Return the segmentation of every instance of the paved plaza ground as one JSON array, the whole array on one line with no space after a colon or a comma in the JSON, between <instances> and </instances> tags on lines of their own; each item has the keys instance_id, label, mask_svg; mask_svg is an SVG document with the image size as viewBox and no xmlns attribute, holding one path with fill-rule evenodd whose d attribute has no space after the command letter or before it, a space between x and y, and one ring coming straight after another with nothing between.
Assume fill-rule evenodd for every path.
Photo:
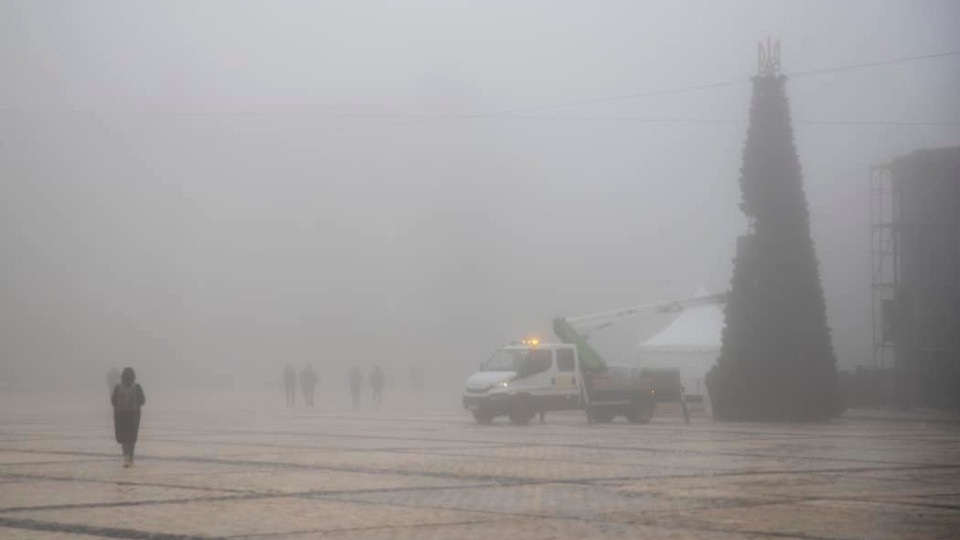
<instances>
[{"instance_id":1,"label":"paved plaza ground","mask_svg":"<svg viewBox=\"0 0 960 540\"><path fill-rule=\"evenodd\" d=\"M960 539L960 426L954 423L850 418L814 425L720 423L698 417L688 426L674 414L660 414L649 426L588 424L581 413L548 414L546 424L478 426L455 402L448 406L411 402L355 410L324 402L317 410L284 410L276 395L232 402L211 400L195 406L188 399L156 398L145 408L136 466L123 470L108 408L31 395L0 395L0 538L77 540L101 537L141 539L204 538L282 539L339 538L537 539L562 538L746 539L751 538L858 539L869 538Z\"/></svg>"}]
</instances>

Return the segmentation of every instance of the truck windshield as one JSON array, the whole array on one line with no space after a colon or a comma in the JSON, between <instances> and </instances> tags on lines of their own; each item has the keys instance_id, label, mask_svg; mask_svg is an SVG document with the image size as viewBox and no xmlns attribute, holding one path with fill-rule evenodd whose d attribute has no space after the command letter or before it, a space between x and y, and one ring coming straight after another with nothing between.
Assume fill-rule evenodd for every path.
<instances>
[{"instance_id":1,"label":"truck windshield","mask_svg":"<svg viewBox=\"0 0 960 540\"><path fill-rule=\"evenodd\" d=\"M482 364L481 371L517 371L522 362L530 356L530 350L526 349L500 349L490 358Z\"/></svg>"}]
</instances>

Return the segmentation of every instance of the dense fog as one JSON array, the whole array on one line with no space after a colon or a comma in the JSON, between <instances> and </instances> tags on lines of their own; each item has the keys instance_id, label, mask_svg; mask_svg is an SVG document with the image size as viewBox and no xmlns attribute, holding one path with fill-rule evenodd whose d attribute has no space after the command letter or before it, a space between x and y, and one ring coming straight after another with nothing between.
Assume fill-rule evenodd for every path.
<instances>
[{"instance_id":1,"label":"dense fog","mask_svg":"<svg viewBox=\"0 0 960 540\"><path fill-rule=\"evenodd\" d=\"M779 38L822 279L839 367L871 363L869 167L918 148L960 145L960 66L956 56L818 73L808 72L960 49L960 2L697 2L439 1L429 2L62 2L0 2L0 196L1 201L0 379L6 386L101 385L110 366L134 365L145 384L232 387L277 385L283 366L312 364L330 385L345 381L349 366L380 366L399 379L415 364L427 368L432 385L455 385L500 344L532 334L550 338L550 318L690 296L701 287L720 292L729 286L736 239L745 230L738 181L758 39ZM638 341L669 322L669 317L643 317L592 336L599 349L610 359L630 360Z\"/></svg>"}]
</instances>

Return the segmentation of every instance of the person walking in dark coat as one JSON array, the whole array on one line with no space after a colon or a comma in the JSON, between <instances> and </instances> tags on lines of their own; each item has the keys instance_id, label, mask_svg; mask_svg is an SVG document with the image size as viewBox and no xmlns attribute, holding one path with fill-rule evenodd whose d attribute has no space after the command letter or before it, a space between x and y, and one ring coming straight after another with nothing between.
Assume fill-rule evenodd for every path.
<instances>
[{"instance_id":1,"label":"person walking in dark coat","mask_svg":"<svg viewBox=\"0 0 960 540\"><path fill-rule=\"evenodd\" d=\"M371 372L369 379L370 384L373 394L373 399L375 403L379 405L382 400L382 392L385 382L383 373L380 366L375 366Z\"/></svg>"},{"instance_id":2,"label":"person walking in dark coat","mask_svg":"<svg viewBox=\"0 0 960 540\"><path fill-rule=\"evenodd\" d=\"M297 376L296 369L292 366L288 365L284 370L283 375L283 379L286 395L286 404L289 408L295 406L295 400Z\"/></svg>"},{"instance_id":3,"label":"person walking in dark coat","mask_svg":"<svg viewBox=\"0 0 960 540\"><path fill-rule=\"evenodd\" d=\"M359 407L360 401L360 395L363 377L359 367L355 366L350 371L349 382L352 400L352 404L354 408Z\"/></svg>"},{"instance_id":4,"label":"person walking in dark coat","mask_svg":"<svg viewBox=\"0 0 960 540\"><path fill-rule=\"evenodd\" d=\"M314 393L318 378L311 365L307 365L300 373L300 382L304 397L305 405L310 408L314 407Z\"/></svg>"},{"instance_id":5,"label":"person walking in dark coat","mask_svg":"<svg viewBox=\"0 0 960 540\"><path fill-rule=\"evenodd\" d=\"M145 402L145 397L141 385L135 382L135 373L132 368L128 367L123 370L121 377L121 382L114 387L111 398L114 411L115 436L118 443L122 446L124 458L124 467L127 468L133 465L134 448L137 441L141 415L141 409Z\"/></svg>"}]
</instances>

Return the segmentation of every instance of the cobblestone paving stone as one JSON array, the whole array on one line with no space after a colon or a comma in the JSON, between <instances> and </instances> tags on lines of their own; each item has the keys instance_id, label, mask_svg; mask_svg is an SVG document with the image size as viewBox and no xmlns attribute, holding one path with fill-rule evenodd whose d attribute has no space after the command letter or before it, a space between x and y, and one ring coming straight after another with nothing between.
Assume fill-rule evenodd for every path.
<instances>
[{"instance_id":1,"label":"cobblestone paving stone","mask_svg":"<svg viewBox=\"0 0 960 540\"><path fill-rule=\"evenodd\" d=\"M166 540L190 538L281 539L336 538L404 539L577 538L738 539L757 538L850 539L873 538L960 539L960 426L949 423L847 418L828 423L807 425L717 423L702 417L687 425L674 415L658 415L650 425L588 425L580 413L552 414L546 424L478 426L460 410L422 407L352 411L330 407L319 412L220 407L209 410L145 409L136 466L122 469L108 409L28 407L23 403L0 395L0 538L7 540L117 538Z\"/></svg>"}]
</instances>

